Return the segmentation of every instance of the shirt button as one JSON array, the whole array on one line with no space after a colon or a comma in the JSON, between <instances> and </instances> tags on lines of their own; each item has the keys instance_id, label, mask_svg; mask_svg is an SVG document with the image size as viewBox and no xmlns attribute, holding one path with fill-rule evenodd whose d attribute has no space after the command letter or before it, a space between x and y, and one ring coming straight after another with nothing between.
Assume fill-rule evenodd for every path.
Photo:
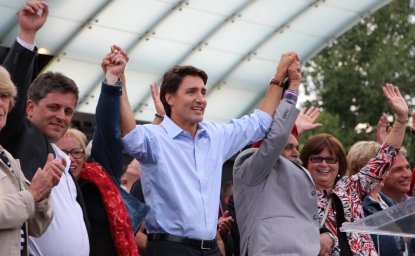
<instances>
[{"instance_id":1,"label":"shirt button","mask_svg":"<svg viewBox=\"0 0 415 256\"><path fill-rule=\"evenodd\" d=\"M316 213L314 216L313 214L313 219L316 220L318 219L318 215Z\"/></svg>"},{"instance_id":2,"label":"shirt button","mask_svg":"<svg viewBox=\"0 0 415 256\"><path fill-rule=\"evenodd\" d=\"M317 195L316 194L316 191L312 191L311 194L313 196Z\"/></svg>"}]
</instances>

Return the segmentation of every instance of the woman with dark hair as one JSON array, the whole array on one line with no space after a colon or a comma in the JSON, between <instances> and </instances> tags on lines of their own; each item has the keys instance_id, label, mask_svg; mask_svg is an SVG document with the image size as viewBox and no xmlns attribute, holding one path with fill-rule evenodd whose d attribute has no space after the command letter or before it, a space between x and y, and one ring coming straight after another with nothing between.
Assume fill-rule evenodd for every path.
<instances>
[{"instance_id":1,"label":"woman with dark hair","mask_svg":"<svg viewBox=\"0 0 415 256\"><path fill-rule=\"evenodd\" d=\"M396 116L395 121L390 132L375 157L371 159L358 173L349 177L345 175L347 170L347 160L345 151L340 141L330 134L318 134L308 139L303 148L300 158L304 165L310 172L317 188L318 210L321 231L324 230L320 237L321 246L333 245L329 255L376 255L376 251L372 241L370 235L361 233L343 233L339 229L344 221L351 222L364 217L362 202L363 198L372 191L383 178L389 174L389 168L395 159L403 140L408 119L408 107L398 88L389 83L383 87L383 91L389 105ZM323 233L330 235L330 240L327 236L323 237Z\"/></svg>"}]
</instances>

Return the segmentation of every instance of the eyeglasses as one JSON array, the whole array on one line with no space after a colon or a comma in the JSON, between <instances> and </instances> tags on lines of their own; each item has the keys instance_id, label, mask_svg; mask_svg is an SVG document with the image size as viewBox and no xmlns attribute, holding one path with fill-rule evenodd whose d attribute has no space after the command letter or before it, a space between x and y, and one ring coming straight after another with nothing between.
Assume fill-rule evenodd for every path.
<instances>
[{"instance_id":1,"label":"eyeglasses","mask_svg":"<svg viewBox=\"0 0 415 256\"><path fill-rule=\"evenodd\" d=\"M326 157L316 156L310 156L309 159L312 163L322 163L324 159L325 160L327 164L333 164L337 163L338 160L337 157L331 156Z\"/></svg>"},{"instance_id":2,"label":"eyeglasses","mask_svg":"<svg viewBox=\"0 0 415 256\"><path fill-rule=\"evenodd\" d=\"M76 159L78 159L82 158L85 154L85 149L81 148L75 148L77 149L65 150L61 150L65 153L71 156Z\"/></svg>"}]
</instances>

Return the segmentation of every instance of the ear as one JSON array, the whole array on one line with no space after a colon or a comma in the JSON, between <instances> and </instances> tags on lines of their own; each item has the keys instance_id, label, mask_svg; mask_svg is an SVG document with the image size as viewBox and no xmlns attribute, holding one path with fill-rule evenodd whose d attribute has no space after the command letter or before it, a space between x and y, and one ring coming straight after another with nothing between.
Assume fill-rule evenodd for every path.
<instances>
[{"instance_id":1,"label":"ear","mask_svg":"<svg viewBox=\"0 0 415 256\"><path fill-rule=\"evenodd\" d=\"M172 94L168 93L166 93L165 97L166 101L170 106L174 105L174 98Z\"/></svg>"},{"instance_id":2,"label":"ear","mask_svg":"<svg viewBox=\"0 0 415 256\"><path fill-rule=\"evenodd\" d=\"M26 109L26 110L27 115L30 119L33 115L35 103L33 101L29 100L27 100Z\"/></svg>"}]
</instances>

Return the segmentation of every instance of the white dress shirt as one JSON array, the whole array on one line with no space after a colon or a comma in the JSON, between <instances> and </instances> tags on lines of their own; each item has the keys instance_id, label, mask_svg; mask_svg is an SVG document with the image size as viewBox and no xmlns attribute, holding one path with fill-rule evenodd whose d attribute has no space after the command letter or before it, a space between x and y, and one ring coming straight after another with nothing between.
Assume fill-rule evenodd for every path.
<instances>
[{"instance_id":1,"label":"white dress shirt","mask_svg":"<svg viewBox=\"0 0 415 256\"><path fill-rule=\"evenodd\" d=\"M53 213L53 219L45 233L40 238L29 237L29 250L33 255L54 256L88 256L90 251L87 231L83 217L83 213L79 204L76 200L77 194L75 183L69 173L70 158L56 146L52 143L57 159L65 158L66 162L66 167L58 185L53 188L51 194Z\"/></svg>"}]
</instances>

